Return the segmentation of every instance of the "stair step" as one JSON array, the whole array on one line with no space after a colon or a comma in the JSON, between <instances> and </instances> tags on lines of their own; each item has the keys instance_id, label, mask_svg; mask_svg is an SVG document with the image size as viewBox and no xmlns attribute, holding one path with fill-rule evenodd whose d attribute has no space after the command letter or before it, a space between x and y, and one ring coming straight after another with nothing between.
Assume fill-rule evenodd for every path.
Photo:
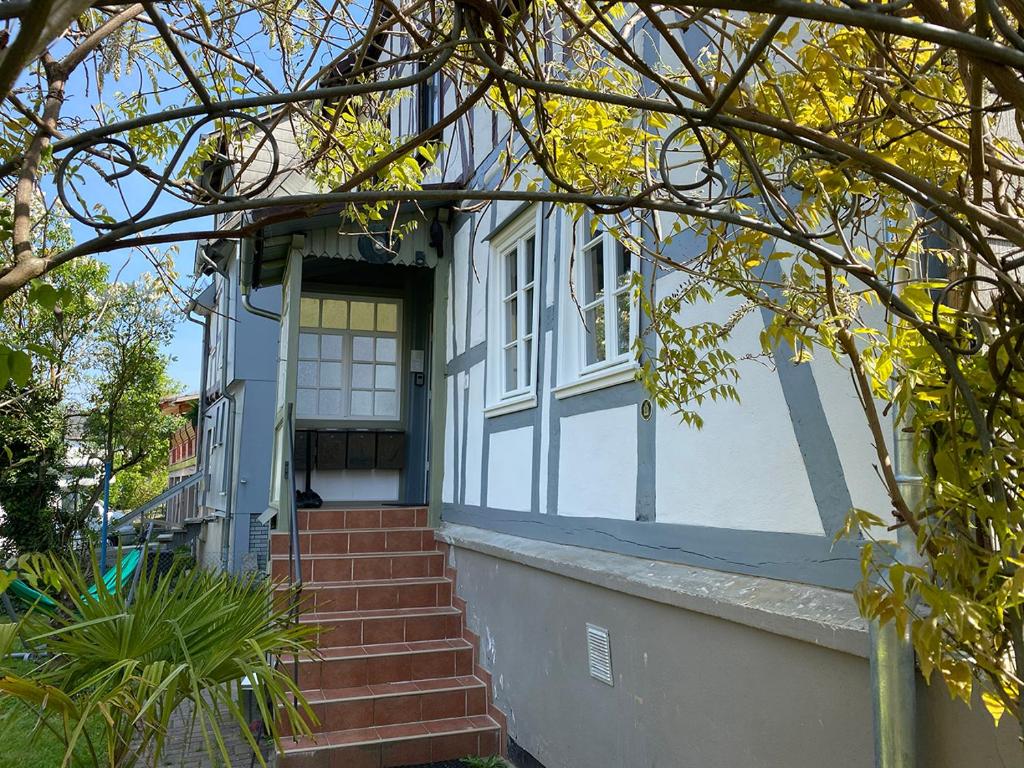
<instances>
[{"instance_id":1,"label":"stair step","mask_svg":"<svg viewBox=\"0 0 1024 768\"><path fill-rule=\"evenodd\" d=\"M446 677L473 675L473 648L467 641L460 639L444 639L363 646L354 646L320 649L320 658L303 658L299 660L298 679L299 687L304 691L358 687L383 683L415 681ZM286 657L282 660L289 665L292 661Z\"/></svg>"},{"instance_id":2,"label":"stair step","mask_svg":"<svg viewBox=\"0 0 1024 768\"><path fill-rule=\"evenodd\" d=\"M305 695L320 724L314 732L331 731L415 722L422 722L487 714L486 688L484 682L474 675L423 680L415 682L396 682L350 688L313 691Z\"/></svg>"},{"instance_id":3,"label":"stair step","mask_svg":"<svg viewBox=\"0 0 1024 768\"><path fill-rule=\"evenodd\" d=\"M394 552L385 554L369 553L339 555L331 554L303 555L301 559L304 581L328 581L329 582L377 580L397 578L438 577L443 575L444 565L444 554L437 550L429 551ZM291 568L291 559L286 555L274 555L271 559L271 576L276 579L287 578Z\"/></svg>"},{"instance_id":4,"label":"stair step","mask_svg":"<svg viewBox=\"0 0 1024 768\"><path fill-rule=\"evenodd\" d=\"M396 527L392 528L327 528L311 530L299 529L300 554L307 555L384 554L398 552L428 552L437 551L433 529L428 527ZM271 554L287 556L289 552L289 532L273 532L271 539Z\"/></svg>"},{"instance_id":5,"label":"stair step","mask_svg":"<svg viewBox=\"0 0 1024 768\"><path fill-rule=\"evenodd\" d=\"M343 508L326 504L319 509L297 510L299 530L336 529L354 528L371 529L406 527L423 527L427 525L428 513L426 507Z\"/></svg>"},{"instance_id":6,"label":"stair step","mask_svg":"<svg viewBox=\"0 0 1024 768\"><path fill-rule=\"evenodd\" d=\"M486 714L416 723L406 723L328 732L296 740L283 739L277 765L281 768L388 768L452 760L468 756L494 755L498 753L499 725Z\"/></svg>"},{"instance_id":7,"label":"stair step","mask_svg":"<svg viewBox=\"0 0 1024 768\"><path fill-rule=\"evenodd\" d=\"M462 636L462 616L459 610L451 606L390 609L325 613L308 613L303 615L299 621L321 625L317 643L322 647L336 647L446 639L456 639Z\"/></svg>"},{"instance_id":8,"label":"stair step","mask_svg":"<svg viewBox=\"0 0 1024 768\"><path fill-rule=\"evenodd\" d=\"M446 606L451 605L452 581L445 577L429 577L425 578L372 580L354 582L314 582L303 586L303 604L305 611L315 613ZM286 594L279 590L282 597Z\"/></svg>"}]
</instances>

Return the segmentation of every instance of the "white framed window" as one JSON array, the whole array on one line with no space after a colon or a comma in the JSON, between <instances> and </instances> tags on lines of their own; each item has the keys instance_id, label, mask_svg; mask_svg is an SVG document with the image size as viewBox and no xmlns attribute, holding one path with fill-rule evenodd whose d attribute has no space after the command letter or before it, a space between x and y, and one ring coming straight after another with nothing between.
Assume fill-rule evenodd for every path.
<instances>
[{"instance_id":1,"label":"white framed window","mask_svg":"<svg viewBox=\"0 0 1024 768\"><path fill-rule=\"evenodd\" d=\"M331 296L327 297L303 296L301 300L296 397L296 414L298 418L333 420L372 421L397 421L401 419L400 354L401 301L394 299Z\"/></svg>"},{"instance_id":2,"label":"white framed window","mask_svg":"<svg viewBox=\"0 0 1024 768\"><path fill-rule=\"evenodd\" d=\"M638 326L637 310L632 293L632 277L638 266L636 255L618 240L603 221L588 214L577 224L575 240L566 243L566 249L576 248L570 265L565 266L561 302L561 351L559 365L559 384L554 395L562 397L630 380L635 374L636 364L633 348Z\"/></svg>"},{"instance_id":3,"label":"white framed window","mask_svg":"<svg viewBox=\"0 0 1024 768\"><path fill-rule=\"evenodd\" d=\"M491 260L489 272L488 395L489 409L500 409L510 406L528 407L535 398L538 321L538 242L532 212L510 227L491 243Z\"/></svg>"},{"instance_id":4,"label":"white framed window","mask_svg":"<svg viewBox=\"0 0 1024 768\"><path fill-rule=\"evenodd\" d=\"M580 354L580 370L582 374L619 363L629 358L633 339L632 304L630 290L633 269L632 254L601 225L583 245L577 258L577 286L582 316Z\"/></svg>"}]
</instances>

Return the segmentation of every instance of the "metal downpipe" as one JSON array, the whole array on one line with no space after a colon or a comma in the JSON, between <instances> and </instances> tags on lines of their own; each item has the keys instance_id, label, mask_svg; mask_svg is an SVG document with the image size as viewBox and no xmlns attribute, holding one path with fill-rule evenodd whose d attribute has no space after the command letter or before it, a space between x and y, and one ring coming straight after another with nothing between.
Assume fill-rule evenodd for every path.
<instances>
[{"instance_id":1,"label":"metal downpipe","mask_svg":"<svg viewBox=\"0 0 1024 768\"><path fill-rule=\"evenodd\" d=\"M876 620L869 625L870 665L874 727L875 768L917 768L916 668L916 658L909 636L898 632L895 622L890 622L882 628ZM921 509L924 496L923 478L914 457L913 437L905 430L906 420L900 420L893 425L893 458L897 484L907 505L915 514ZM905 526L897 529L897 558L903 563L915 563L918 559L915 536Z\"/></svg>"}]
</instances>

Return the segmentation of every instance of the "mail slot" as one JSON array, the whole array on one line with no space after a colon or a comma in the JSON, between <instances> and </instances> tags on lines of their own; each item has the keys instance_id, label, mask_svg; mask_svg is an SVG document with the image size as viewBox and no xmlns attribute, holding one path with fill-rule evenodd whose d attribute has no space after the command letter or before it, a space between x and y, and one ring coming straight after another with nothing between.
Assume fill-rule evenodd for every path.
<instances>
[{"instance_id":1,"label":"mail slot","mask_svg":"<svg viewBox=\"0 0 1024 768\"><path fill-rule=\"evenodd\" d=\"M380 432L377 436L376 468L386 470L399 470L404 469L405 449L405 432Z\"/></svg>"},{"instance_id":2,"label":"mail slot","mask_svg":"<svg viewBox=\"0 0 1024 768\"><path fill-rule=\"evenodd\" d=\"M323 470L336 470L345 469L347 465L347 439L348 433L327 431L318 433L317 468Z\"/></svg>"},{"instance_id":3,"label":"mail slot","mask_svg":"<svg viewBox=\"0 0 1024 768\"><path fill-rule=\"evenodd\" d=\"M377 432L368 431L354 431L348 433L346 467L351 470L363 470L375 468L376 462Z\"/></svg>"}]
</instances>

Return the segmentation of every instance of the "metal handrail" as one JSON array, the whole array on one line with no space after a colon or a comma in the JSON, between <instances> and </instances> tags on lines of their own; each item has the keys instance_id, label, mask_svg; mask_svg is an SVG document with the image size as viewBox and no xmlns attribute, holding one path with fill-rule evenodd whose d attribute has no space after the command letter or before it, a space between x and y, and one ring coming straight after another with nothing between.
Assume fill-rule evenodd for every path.
<instances>
[{"instance_id":1,"label":"metal handrail","mask_svg":"<svg viewBox=\"0 0 1024 768\"><path fill-rule=\"evenodd\" d=\"M183 491L199 483L204 476L202 472L197 472L182 481L168 488L139 507L116 520L112 524L118 526L122 525L144 515L153 509L168 501Z\"/></svg>"}]
</instances>

